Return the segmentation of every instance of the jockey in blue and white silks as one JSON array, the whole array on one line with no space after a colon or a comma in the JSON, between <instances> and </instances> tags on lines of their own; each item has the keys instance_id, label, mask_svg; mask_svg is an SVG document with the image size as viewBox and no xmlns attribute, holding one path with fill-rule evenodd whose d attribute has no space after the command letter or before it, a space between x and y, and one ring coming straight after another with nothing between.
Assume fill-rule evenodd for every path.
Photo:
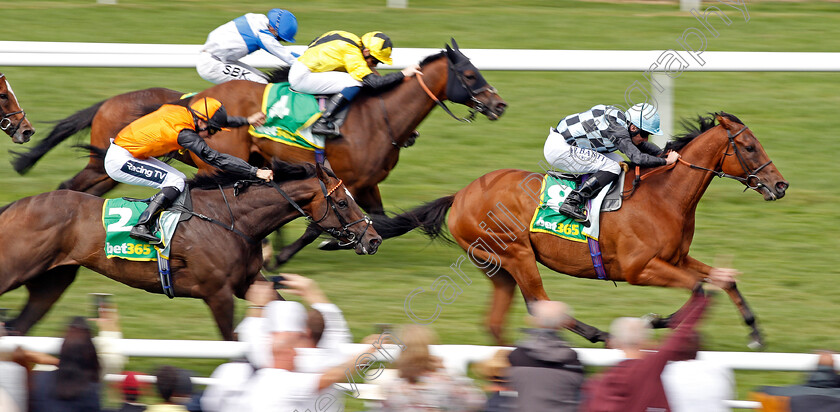
<instances>
[{"instance_id":1,"label":"jockey in blue and white silks","mask_svg":"<svg viewBox=\"0 0 840 412\"><path fill-rule=\"evenodd\" d=\"M569 194L559 211L581 222L586 222L588 218L584 207L585 201L593 197L606 185L616 180L621 171L619 163L623 159L615 151L623 152L630 161L643 167L652 167L675 163L679 156L676 152L669 152L666 158L659 157L662 153L661 149L648 141L648 136L660 134L660 119L656 107L642 103L633 106L625 112L611 106L597 105L587 111L567 116L560 121L556 127L551 129L544 147L545 158L552 167L576 174L592 173L582 186Z\"/></svg>"},{"instance_id":2,"label":"jockey in blue and white silks","mask_svg":"<svg viewBox=\"0 0 840 412\"><path fill-rule=\"evenodd\" d=\"M297 19L291 12L281 9L271 9L266 15L250 13L239 17L218 27L209 34L200 54L197 64L197 71L202 78L217 84L236 79L252 81L267 84L267 78L261 71L241 62L240 59L260 49L264 50L283 61L287 66L291 66L297 57L279 42L282 41L294 43L297 30Z\"/></svg>"}]
</instances>

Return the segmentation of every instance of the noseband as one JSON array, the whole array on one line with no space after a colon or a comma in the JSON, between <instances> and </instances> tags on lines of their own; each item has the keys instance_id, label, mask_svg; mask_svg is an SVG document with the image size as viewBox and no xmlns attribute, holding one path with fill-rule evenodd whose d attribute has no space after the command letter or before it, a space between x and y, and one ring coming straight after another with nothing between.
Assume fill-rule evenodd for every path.
<instances>
[{"instance_id":1,"label":"noseband","mask_svg":"<svg viewBox=\"0 0 840 412\"><path fill-rule=\"evenodd\" d=\"M22 123L26 118L26 113L22 110L7 113L2 111L2 108L0 108L0 125L0 129L7 133L9 136L13 136L17 131ZM18 114L24 114L17 123L13 125L11 117ZM6 76L0 72L0 80Z\"/></svg>"},{"instance_id":2,"label":"noseband","mask_svg":"<svg viewBox=\"0 0 840 412\"><path fill-rule=\"evenodd\" d=\"M347 223L344 217L339 213L335 200L331 196L334 191L340 187L343 183L340 178L338 182L332 189L328 190L323 182L319 180L320 187L329 207L324 211L324 215L320 218L316 220L304 210L273 181L270 184L303 216L311 223L324 232L328 233L339 241L339 246L343 247L348 246L354 246L360 242L372 223L371 219L367 215L355 221ZM337 229L329 227L323 227L320 223L328 217L330 210L334 213L342 226L341 229ZM359 223L367 224L358 237L355 233L348 229Z\"/></svg>"},{"instance_id":3,"label":"noseband","mask_svg":"<svg viewBox=\"0 0 840 412\"><path fill-rule=\"evenodd\" d=\"M448 114L454 119L459 121L468 123L474 120L477 112L484 113L490 110L486 105L477 99L476 96L486 91L498 95L497 90L488 84L474 90L469 87L463 73L465 65L469 64L469 59L455 64L447 57L448 71L450 75L447 78L446 90L456 89L469 96L466 98L452 98L447 92L450 101L461 104L466 104L468 100L473 102L474 106L469 109L469 116L462 118L458 117L439 99L434 94L428 87L423 80L423 76L421 72L416 76L420 85L430 98ZM458 84L453 84L453 79L457 80Z\"/></svg>"}]
</instances>

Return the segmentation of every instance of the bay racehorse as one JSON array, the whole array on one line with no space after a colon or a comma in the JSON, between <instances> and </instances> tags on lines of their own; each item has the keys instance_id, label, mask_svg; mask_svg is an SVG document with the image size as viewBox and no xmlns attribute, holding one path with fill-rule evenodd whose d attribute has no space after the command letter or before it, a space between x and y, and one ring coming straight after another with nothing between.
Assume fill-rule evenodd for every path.
<instances>
[{"instance_id":1,"label":"bay racehorse","mask_svg":"<svg viewBox=\"0 0 840 412\"><path fill-rule=\"evenodd\" d=\"M233 340L233 295L243 299L246 291L259 274L262 263L260 240L289 221L304 216L343 242L353 244L359 254L375 254L381 240L340 180L328 169L308 164L300 165L274 162L275 182L242 181L231 175L202 175L189 182L195 216L180 223L171 242L170 265L175 296L203 299L211 310L223 338ZM86 193L66 190L58 190L18 200L0 209L0 278L0 294L25 285L30 297L18 317L6 325L23 334L42 318L75 278L79 267L83 266L127 285L154 293L163 293L156 262L105 258L105 232L102 221L103 199Z\"/></svg>"},{"instance_id":2,"label":"bay racehorse","mask_svg":"<svg viewBox=\"0 0 840 412\"><path fill-rule=\"evenodd\" d=\"M768 201L782 198L789 185L771 161L752 131L734 116L722 112L700 119L699 127L690 127L687 133L666 145L666 150L675 150L681 154L680 161L671 166L628 172L624 190L627 197L619 210L601 214L599 240L607 279L635 284L691 289L697 282L708 278L712 267L691 257L689 251L695 229L695 211L700 200L714 176L734 178L761 194ZM444 219L455 242L465 250L475 265L487 274L495 287L487 324L491 333L501 344L503 324L517 284L527 303L548 298L537 267L538 262L555 271L582 278L597 278L587 243L568 241L549 234L532 232L527 228L536 209L539 190L543 175L521 170L504 169L491 172L477 179L456 193L394 217L374 216L375 225L382 238L397 236L419 226L432 238L442 235ZM730 297L751 329L752 344L762 345L762 338L755 317L733 281L720 285ZM607 334L578 320L573 330L593 342L604 340ZM637 175L641 180L638 184L632 183Z\"/></svg>"},{"instance_id":3,"label":"bay racehorse","mask_svg":"<svg viewBox=\"0 0 840 412\"><path fill-rule=\"evenodd\" d=\"M4 73L0 73L0 129L10 136L14 143L22 144L28 142L35 131L19 104L10 84Z\"/></svg>"},{"instance_id":4,"label":"bay racehorse","mask_svg":"<svg viewBox=\"0 0 840 412\"><path fill-rule=\"evenodd\" d=\"M408 145L415 129L437 104L446 107L442 102L448 100L466 105L493 120L498 119L506 110L506 103L486 81L476 67L461 53L453 39L451 48L447 45L444 51L427 57L420 64L423 75L406 79L396 87L379 95L360 94L351 105L341 130L343 137L326 140L325 149L330 166L345 183L359 205L370 213L382 213L383 207L378 185L396 165L402 148ZM20 173L25 172L48 151L70 136L86 128L91 127L91 147L107 148L111 139L130 122L162 104L179 99L183 93L168 89L154 88L119 95L82 110L59 122L49 135L27 153L16 153L13 167ZM253 136L244 128L218 133L206 141L216 150L248 160L257 165L273 157L295 163L315 161L312 151ZM246 81L230 81L210 88L191 98L214 97L222 102L230 115L245 116L260 110L265 85ZM100 159L92 157L84 169L71 179L62 183L59 187L102 195L118 184L108 177ZM278 263L282 263L317 238L321 231L311 225L302 238L285 248L277 257ZM194 160L200 172L210 170L209 166Z\"/></svg>"}]
</instances>

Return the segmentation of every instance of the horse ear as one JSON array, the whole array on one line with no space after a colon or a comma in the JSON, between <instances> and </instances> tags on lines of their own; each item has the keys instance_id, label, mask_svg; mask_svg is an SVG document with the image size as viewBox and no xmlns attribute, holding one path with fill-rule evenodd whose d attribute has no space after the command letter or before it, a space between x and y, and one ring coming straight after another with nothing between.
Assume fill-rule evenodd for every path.
<instances>
[{"instance_id":1,"label":"horse ear","mask_svg":"<svg viewBox=\"0 0 840 412\"><path fill-rule=\"evenodd\" d=\"M452 46L455 50L459 50L459 47L457 43L454 38L450 38L452 45Z\"/></svg>"},{"instance_id":2,"label":"horse ear","mask_svg":"<svg viewBox=\"0 0 840 412\"><path fill-rule=\"evenodd\" d=\"M726 129L729 130L734 131L738 129L739 129L739 127L735 125L735 123L725 116L722 115L722 113L715 113L714 116L718 123Z\"/></svg>"},{"instance_id":3,"label":"horse ear","mask_svg":"<svg viewBox=\"0 0 840 412\"><path fill-rule=\"evenodd\" d=\"M330 179L330 177L326 170L324 166L317 162L315 162L316 171L316 175L322 182L327 183Z\"/></svg>"},{"instance_id":4,"label":"horse ear","mask_svg":"<svg viewBox=\"0 0 840 412\"><path fill-rule=\"evenodd\" d=\"M445 48L446 50L447 56L451 55L453 53L453 49L451 48L450 48L449 44L445 44Z\"/></svg>"}]
</instances>

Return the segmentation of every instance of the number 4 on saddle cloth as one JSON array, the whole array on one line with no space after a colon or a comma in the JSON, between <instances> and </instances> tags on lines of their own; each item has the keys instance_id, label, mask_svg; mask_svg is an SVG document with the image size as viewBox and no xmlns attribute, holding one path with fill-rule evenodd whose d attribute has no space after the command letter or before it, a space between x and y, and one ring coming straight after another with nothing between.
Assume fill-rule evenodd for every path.
<instances>
[{"instance_id":1,"label":"number 4 on saddle cloth","mask_svg":"<svg viewBox=\"0 0 840 412\"><path fill-rule=\"evenodd\" d=\"M264 92L261 109L266 115L266 122L259 127L250 126L249 131L252 135L265 138L296 147L312 151L323 150L325 145L324 136L311 134L310 127L320 116L320 108L316 97L308 94L299 93L291 90L288 83L273 83L267 85Z\"/></svg>"},{"instance_id":2,"label":"number 4 on saddle cloth","mask_svg":"<svg viewBox=\"0 0 840 412\"><path fill-rule=\"evenodd\" d=\"M606 274L603 268L598 240L599 232L599 221L600 213L592 213L592 210L606 212L618 210L622 204L621 191L616 188L623 188L625 174L623 169L616 184L611 184L599 192L597 196L587 201L586 206L589 219L589 226L587 227L568 216L559 212L559 208L565 200L567 195L579 186L582 182L578 176L549 171L543 178L540 193L540 201L531 220L530 228L532 232L548 233L571 241L588 243L593 264L600 279L606 279Z\"/></svg>"},{"instance_id":3,"label":"number 4 on saddle cloth","mask_svg":"<svg viewBox=\"0 0 840 412\"><path fill-rule=\"evenodd\" d=\"M118 258L137 261L157 261L161 282L164 292L168 297L173 298L174 294L171 288L171 277L169 267L170 242L180 221L188 220L192 215L179 210L192 210L191 199L189 195L189 190L184 190L170 208L159 214L156 223L158 229L154 234L162 239L163 248L129 237L132 228L138 221L141 214L147 207L148 199L144 200L127 198L111 199L106 199L103 206L102 219L106 234L105 249L107 258Z\"/></svg>"}]
</instances>

